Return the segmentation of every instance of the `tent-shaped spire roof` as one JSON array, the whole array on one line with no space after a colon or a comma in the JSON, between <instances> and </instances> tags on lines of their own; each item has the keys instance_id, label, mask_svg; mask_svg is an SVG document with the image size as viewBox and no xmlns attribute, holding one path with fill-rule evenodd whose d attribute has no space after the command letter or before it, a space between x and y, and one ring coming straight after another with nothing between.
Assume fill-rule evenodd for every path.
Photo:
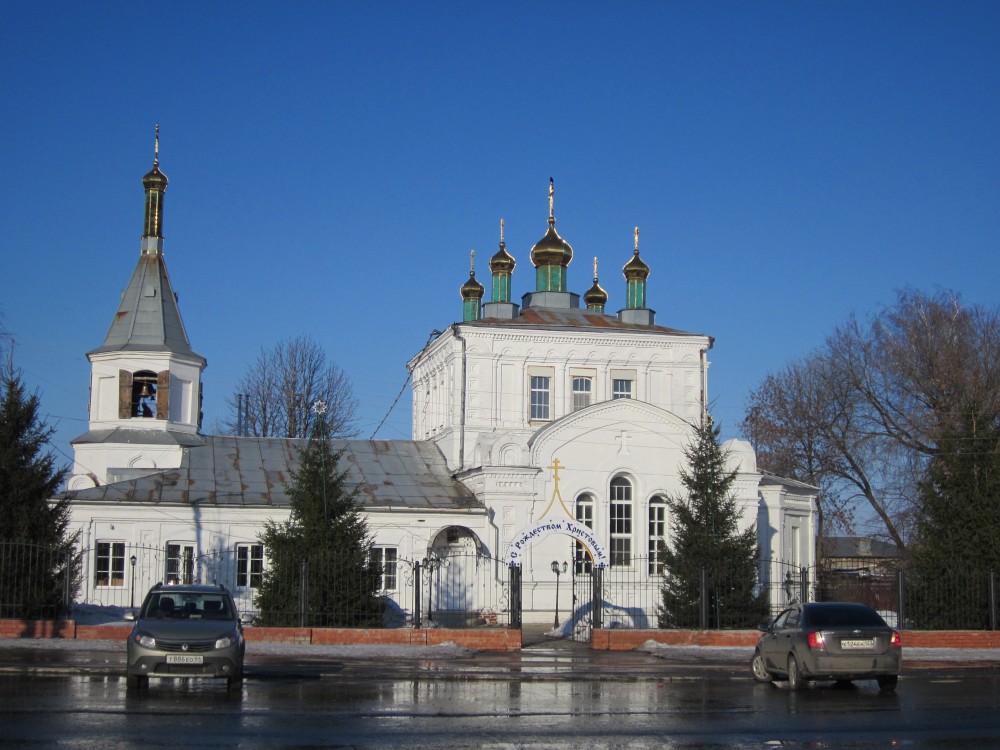
<instances>
[{"instance_id":1,"label":"tent-shaped spire roof","mask_svg":"<svg viewBox=\"0 0 1000 750\"><path fill-rule=\"evenodd\" d=\"M163 258L163 240L161 234L163 197L167 184L166 176L159 172L158 159L158 125L153 170L142 179L146 195L146 213L139 261L125 290L109 330L102 345L88 354L112 351L147 351L170 352L204 359L192 350L181 318L176 296L172 288Z\"/></svg>"}]
</instances>

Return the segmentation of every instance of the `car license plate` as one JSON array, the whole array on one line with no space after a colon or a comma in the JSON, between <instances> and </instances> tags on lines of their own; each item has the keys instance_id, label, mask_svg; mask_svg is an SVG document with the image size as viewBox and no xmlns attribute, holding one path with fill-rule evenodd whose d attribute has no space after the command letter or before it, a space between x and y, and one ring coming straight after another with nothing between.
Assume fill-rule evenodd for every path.
<instances>
[{"instance_id":1,"label":"car license plate","mask_svg":"<svg viewBox=\"0 0 1000 750\"><path fill-rule=\"evenodd\" d=\"M845 639L841 641L841 648L845 650L865 650L874 648L874 639Z\"/></svg>"},{"instance_id":2,"label":"car license plate","mask_svg":"<svg viewBox=\"0 0 1000 750\"><path fill-rule=\"evenodd\" d=\"M176 654L168 654L165 661L169 664L198 665L203 663L203 655Z\"/></svg>"}]
</instances>

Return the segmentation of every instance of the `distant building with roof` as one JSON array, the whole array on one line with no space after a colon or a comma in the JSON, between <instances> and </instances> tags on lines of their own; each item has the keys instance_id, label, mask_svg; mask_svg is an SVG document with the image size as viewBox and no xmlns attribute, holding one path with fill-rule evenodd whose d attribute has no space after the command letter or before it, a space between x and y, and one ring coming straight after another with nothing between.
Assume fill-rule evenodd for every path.
<instances>
[{"instance_id":1,"label":"distant building with roof","mask_svg":"<svg viewBox=\"0 0 1000 750\"><path fill-rule=\"evenodd\" d=\"M445 328L406 364L412 375L412 441L338 440L350 485L357 489L378 553L385 562L437 560L470 553L522 568L525 621L550 618L554 595L552 565L565 562L574 575L589 573L594 565L626 568L655 583L662 569L658 550L671 539L668 497L682 494L683 451L707 413L710 336L658 325L646 301L650 267L640 257L638 228L625 266L625 305L613 315L605 311L610 296L599 284L596 257L591 288L581 297L567 289L567 272L574 250L555 230L554 185L550 180L548 230L530 250L536 288L513 304L510 293L516 260L506 249L501 220L499 249L490 261L490 301L473 268L460 288L462 320ZM201 380L207 361L190 347L163 259L163 199L168 180L158 168L158 138L153 170L143 178L146 206L140 257L102 346L87 353L92 368L89 430L74 441L75 461L67 492L84 550L84 595L93 602L125 585L126 555L133 548L158 551L153 576L192 570L190 562L208 554L236 560L238 594L249 602L264 554L257 536L265 523L288 518L286 489L302 440L211 436L201 434ZM757 526L761 558L804 567L815 565L816 488L760 472L750 443L732 439L726 443L744 528Z\"/></svg>"}]
</instances>

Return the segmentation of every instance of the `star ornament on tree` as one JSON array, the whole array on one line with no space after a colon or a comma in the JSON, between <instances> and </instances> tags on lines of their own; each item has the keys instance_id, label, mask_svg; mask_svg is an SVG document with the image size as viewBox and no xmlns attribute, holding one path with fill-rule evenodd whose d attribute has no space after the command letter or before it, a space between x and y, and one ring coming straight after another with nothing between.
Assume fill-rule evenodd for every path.
<instances>
[{"instance_id":1,"label":"star ornament on tree","mask_svg":"<svg viewBox=\"0 0 1000 750\"><path fill-rule=\"evenodd\" d=\"M325 401L321 399L317 399L312 405L311 410L312 408L313 413L321 417L327 412L327 405Z\"/></svg>"}]
</instances>

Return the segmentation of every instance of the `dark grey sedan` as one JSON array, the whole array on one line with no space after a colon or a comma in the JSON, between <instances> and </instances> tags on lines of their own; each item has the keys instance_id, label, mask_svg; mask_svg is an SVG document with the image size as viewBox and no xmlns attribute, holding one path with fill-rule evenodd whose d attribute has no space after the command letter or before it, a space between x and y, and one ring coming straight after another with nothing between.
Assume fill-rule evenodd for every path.
<instances>
[{"instance_id":1,"label":"dark grey sedan","mask_svg":"<svg viewBox=\"0 0 1000 750\"><path fill-rule=\"evenodd\" d=\"M899 633L893 629L870 607L856 603L826 602L793 605L779 614L773 621L759 626L763 633L757 644L751 665L754 679L759 682L769 682L775 679L787 680L792 690L800 690L811 680L835 680L844 682L859 679L875 679L882 690L893 690L896 686L902 662L902 651Z\"/></svg>"}]
</instances>

